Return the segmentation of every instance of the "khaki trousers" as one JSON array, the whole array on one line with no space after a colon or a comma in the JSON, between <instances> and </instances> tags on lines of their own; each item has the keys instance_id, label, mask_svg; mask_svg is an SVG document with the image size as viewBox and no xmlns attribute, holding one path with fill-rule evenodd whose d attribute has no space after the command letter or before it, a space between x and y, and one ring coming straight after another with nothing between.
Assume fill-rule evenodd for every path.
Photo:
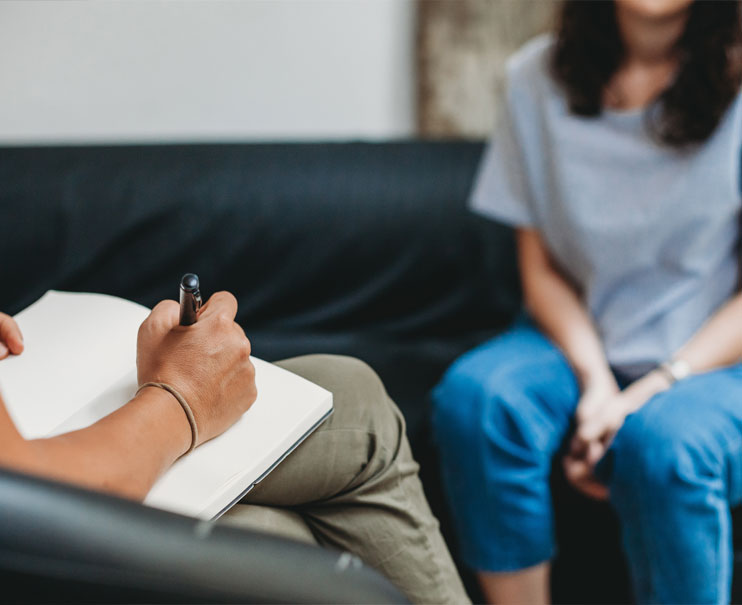
<instances>
[{"instance_id":1,"label":"khaki trousers","mask_svg":"<svg viewBox=\"0 0 742 605\"><path fill-rule=\"evenodd\" d=\"M390 579L413 603L465 603L469 601L435 519L425 498L418 475L418 466L411 455L402 414L388 396L378 376L364 363L353 358L327 355L312 355L282 361L277 364L333 392L335 409L332 416L238 504L223 517L224 522L277 533L297 539L352 552Z\"/></svg>"}]
</instances>

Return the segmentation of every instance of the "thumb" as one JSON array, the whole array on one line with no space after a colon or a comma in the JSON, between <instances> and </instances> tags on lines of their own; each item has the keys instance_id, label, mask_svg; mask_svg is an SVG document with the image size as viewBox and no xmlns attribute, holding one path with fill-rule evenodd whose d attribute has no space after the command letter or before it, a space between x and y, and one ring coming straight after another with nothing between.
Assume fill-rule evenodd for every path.
<instances>
[{"instance_id":1,"label":"thumb","mask_svg":"<svg viewBox=\"0 0 742 605\"><path fill-rule=\"evenodd\" d=\"M592 441L588 449L586 459L588 464L592 469L603 456L607 448L601 442L597 441Z\"/></svg>"}]
</instances>

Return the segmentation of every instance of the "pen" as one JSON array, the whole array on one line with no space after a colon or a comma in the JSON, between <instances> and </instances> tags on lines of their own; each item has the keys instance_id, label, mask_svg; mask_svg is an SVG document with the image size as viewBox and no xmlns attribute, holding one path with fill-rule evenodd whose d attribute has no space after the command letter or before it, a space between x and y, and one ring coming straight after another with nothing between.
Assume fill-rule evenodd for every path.
<instances>
[{"instance_id":1,"label":"pen","mask_svg":"<svg viewBox=\"0 0 742 605\"><path fill-rule=\"evenodd\" d=\"M180 284L180 325L186 326L194 324L197 319L197 315L202 303L202 299L200 291L200 283L197 275L190 273L186 273L182 278Z\"/></svg>"}]
</instances>

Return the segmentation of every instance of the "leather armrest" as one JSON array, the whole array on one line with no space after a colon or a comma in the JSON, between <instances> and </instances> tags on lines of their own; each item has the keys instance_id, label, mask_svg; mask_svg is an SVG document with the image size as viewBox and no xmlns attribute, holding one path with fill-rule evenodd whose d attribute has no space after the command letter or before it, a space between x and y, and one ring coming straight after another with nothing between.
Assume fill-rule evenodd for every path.
<instances>
[{"instance_id":1,"label":"leather armrest","mask_svg":"<svg viewBox=\"0 0 742 605\"><path fill-rule=\"evenodd\" d=\"M247 602L402 603L406 600L389 582L347 553L338 553L265 534L200 521L146 507L137 503L7 471L0 471L0 581L5 595L29 601L148 602Z\"/></svg>"}]
</instances>

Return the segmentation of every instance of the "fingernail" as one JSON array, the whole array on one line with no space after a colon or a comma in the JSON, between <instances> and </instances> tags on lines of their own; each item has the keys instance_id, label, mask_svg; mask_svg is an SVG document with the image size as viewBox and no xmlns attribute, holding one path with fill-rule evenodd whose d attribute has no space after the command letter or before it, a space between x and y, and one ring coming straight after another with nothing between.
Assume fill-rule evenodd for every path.
<instances>
[{"instance_id":1,"label":"fingernail","mask_svg":"<svg viewBox=\"0 0 742 605\"><path fill-rule=\"evenodd\" d=\"M9 350L5 344L1 343L0 344L0 358L4 358L9 352Z\"/></svg>"}]
</instances>

